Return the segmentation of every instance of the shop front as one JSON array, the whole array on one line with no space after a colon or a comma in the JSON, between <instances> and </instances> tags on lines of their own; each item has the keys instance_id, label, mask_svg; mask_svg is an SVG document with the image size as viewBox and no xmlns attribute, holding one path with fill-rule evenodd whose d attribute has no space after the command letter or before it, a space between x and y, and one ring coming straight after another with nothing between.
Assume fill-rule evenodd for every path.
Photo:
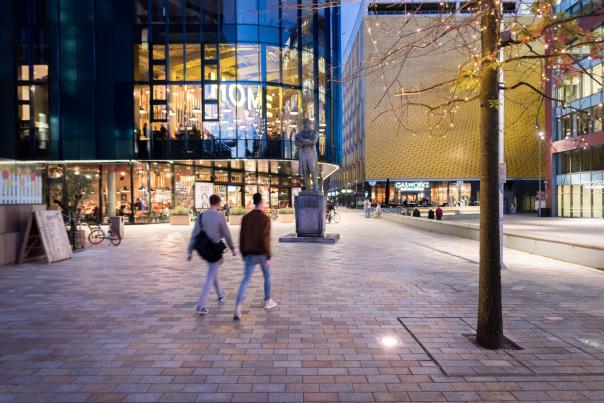
<instances>
[{"instance_id":1,"label":"shop front","mask_svg":"<svg viewBox=\"0 0 604 403\"><path fill-rule=\"evenodd\" d=\"M474 204L478 199L478 181L465 181L461 180L441 181L416 181L389 180L385 181L370 181L365 184L370 189L371 199L373 203L378 203L382 205L391 205L395 206L428 204L435 205L467 205Z\"/></svg>"},{"instance_id":2,"label":"shop front","mask_svg":"<svg viewBox=\"0 0 604 403\"><path fill-rule=\"evenodd\" d=\"M192 213L209 208L209 195L218 194L227 208L240 207L253 208L253 195L259 191L270 208L293 207L293 198L300 189L300 179L292 174L292 167L290 163L271 161L197 161L175 162L155 161L145 162L131 161L124 162L39 164L44 184L46 202L50 208L64 210L69 205L76 205L77 214L82 221L106 223L109 216L122 216L128 224L168 223L171 210L181 206Z\"/></svg>"}]
</instances>

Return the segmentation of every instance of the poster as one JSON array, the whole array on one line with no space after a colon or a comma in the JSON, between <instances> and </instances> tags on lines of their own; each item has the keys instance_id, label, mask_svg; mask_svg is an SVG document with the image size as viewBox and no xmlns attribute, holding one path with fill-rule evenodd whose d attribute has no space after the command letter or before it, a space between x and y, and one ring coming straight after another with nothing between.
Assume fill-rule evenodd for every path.
<instances>
[{"instance_id":1,"label":"poster","mask_svg":"<svg viewBox=\"0 0 604 403\"><path fill-rule=\"evenodd\" d=\"M195 182L195 209L207 209L210 207L209 202L209 198L214 192L213 186L214 187L213 183Z\"/></svg>"},{"instance_id":2,"label":"poster","mask_svg":"<svg viewBox=\"0 0 604 403\"><path fill-rule=\"evenodd\" d=\"M42 178L41 173L37 169L37 165L30 165L10 163L0 163L0 204L43 204L42 185Z\"/></svg>"}]
</instances>

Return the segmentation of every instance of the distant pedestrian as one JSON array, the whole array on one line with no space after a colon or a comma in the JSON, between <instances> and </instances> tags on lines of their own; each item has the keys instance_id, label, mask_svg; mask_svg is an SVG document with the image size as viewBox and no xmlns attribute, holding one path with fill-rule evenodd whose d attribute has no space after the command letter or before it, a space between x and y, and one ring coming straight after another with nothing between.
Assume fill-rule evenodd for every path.
<instances>
[{"instance_id":1,"label":"distant pedestrian","mask_svg":"<svg viewBox=\"0 0 604 403\"><path fill-rule=\"evenodd\" d=\"M414 208L412 215L414 217L421 217L421 214L419 209L418 208Z\"/></svg>"},{"instance_id":2,"label":"distant pedestrian","mask_svg":"<svg viewBox=\"0 0 604 403\"><path fill-rule=\"evenodd\" d=\"M433 210L431 208L428 212L428 219L433 219L435 218L435 214Z\"/></svg>"},{"instance_id":3,"label":"distant pedestrian","mask_svg":"<svg viewBox=\"0 0 604 403\"><path fill-rule=\"evenodd\" d=\"M364 208L365 218L371 218L371 203L369 199L365 199L364 204Z\"/></svg>"},{"instance_id":4,"label":"distant pedestrian","mask_svg":"<svg viewBox=\"0 0 604 403\"><path fill-rule=\"evenodd\" d=\"M436 218L436 220L442 220L443 215L443 211L441 207L439 207L441 206L437 207L435 214Z\"/></svg>"},{"instance_id":5,"label":"distant pedestrian","mask_svg":"<svg viewBox=\"0 0 604 403\"><path fill-rule=\"evenodd\" d=\"M225 216L220 212L221 200L220 196L216 195L212 195L209 199L210 205L209 209L197 217L187 250L188 254L187 260L191 261L193 249L197 249L203 259L208 262L208 273L196 307L196 312L200 315L205 315L209 312L205 305L209 295L210 289L213 285L216 291L219 303L224 301L225 293L220 289L218 279L218 271L223 261L222 255L225 247L221 239L225 239L228 246L234 257L236 253L226 221Z\"/></svg>"},{"instance_id":6,"label":"distant pedestrian","mask_svg":"<svg viewBox=\"0 0 604 403\"><path fill-rule=\"evenodd\" d=\"M271 259L271 221L264 211L264 202L260 193L255 193L253 197L254 209L245 215L242 219L240 233L240 251L244 260L244 276L238 292L234 316L234 320L238 320L241 318L243 301L245 300L245 294L255 267L258 265L261 267L264 279L264 309L271 309L277 306L271 296L271 290L272 286L270 273Z\"/></svg>"},{"instance_id":7,"label":"distant pedestrian","mask_svg":"<svg viewBox=\"0 0 604 403\"><path fill-rule=\"evenodd\" d=\"M381 218L382 209L380 204L378 203L377 203L375 211L375 217L377 218Z\"/></svg>"}]
</instances>

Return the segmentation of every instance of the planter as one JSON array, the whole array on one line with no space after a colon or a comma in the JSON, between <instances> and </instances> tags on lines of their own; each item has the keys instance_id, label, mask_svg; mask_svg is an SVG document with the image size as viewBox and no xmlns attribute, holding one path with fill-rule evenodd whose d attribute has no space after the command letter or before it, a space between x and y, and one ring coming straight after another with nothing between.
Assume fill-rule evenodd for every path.
<instances>
[{"instance_id":1,"label":"planter","mask_svg":"<svg viewBox=\"0 0 604 403\"><path fill-rule=\"evenodd\" d=\"M86 241L86 234L85 230L79 230L79 229L75 231L75 234L72 231L68 230L67 233L70 243L74 249L81 249L85 247ZM75 235L75 239L74 238Z\"/></svg>"},{"instance_id":2,"label":"planter","mask_svg":"<svg viewBox=\"0 0 604 403\"><path fill-rule=\"evenodd\" d=\"M279 214L278 218L278 222L281 223L293 223L295 218L294 214Z\"/></svg>"},{"instance_id":3,"label":"planter","mask_svg":"<svg viewBox=\"0 0 604 403\"><path fill-rule=\"evenodd\" d=\"M190 219L189 215L171 215L169 219L169 223L172 225L189 225L190 221Z\"/></svg>"},{"instance_id":4,"label":"planter","mask_svg":"<svg viewBox=\"0 0 604 403\"><path fill-rule=\"evenodd\" d=\"M242 222L243 215L230 215L229 218L229 224L234 225L241 225L241 220Z\"/></svg>"}]
</instances>

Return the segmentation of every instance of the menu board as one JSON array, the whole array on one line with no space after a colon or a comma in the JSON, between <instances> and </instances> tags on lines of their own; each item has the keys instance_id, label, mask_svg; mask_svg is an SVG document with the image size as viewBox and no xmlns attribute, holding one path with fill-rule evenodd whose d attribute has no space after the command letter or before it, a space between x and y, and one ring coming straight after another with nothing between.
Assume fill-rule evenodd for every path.
<instances>
[{"instance_id":1,"label":"menu board","mask_svg":"<svg viewBox=\"0 0 604 403\"><path fill-rule=\"evenodd\" d=\"M32 257L37 257L42 251L46 256L48 263L69 259L73 257L73 252L66 231L61 212L55 210L39 211L34 212L25 235L21 251L20 263ZM42 247L40 249L40 242Z\"/></svg>"},{"instance_id":2,"label":"menu board","mask_svg":"<svg viewBox=\"0 0 604 403\"><path fill-rule=\"evenodd\" d=\"M36 168L36 165L26 165L11 163L0 163L0 204L42 204L42 177L40 173Z\"/></svg>"}]
</instances>

